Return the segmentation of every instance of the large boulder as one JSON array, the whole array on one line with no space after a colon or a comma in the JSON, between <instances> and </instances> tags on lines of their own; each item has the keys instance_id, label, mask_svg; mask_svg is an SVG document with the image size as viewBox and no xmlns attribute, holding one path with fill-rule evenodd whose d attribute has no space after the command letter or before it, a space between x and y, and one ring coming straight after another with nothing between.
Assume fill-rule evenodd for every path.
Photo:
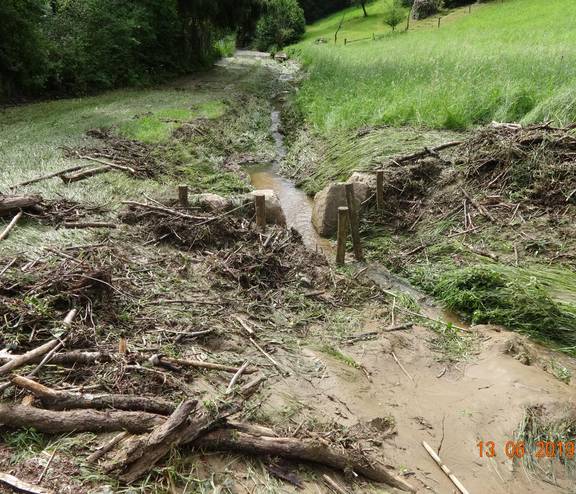
<instances>
[{"instance_id":1,"label":"large boulder","mask_svg":"<svg viewBox=\"0 0 576 494\"><path fill-rule=\"evenodd\" d=\"M246 196L246 200L251 202L254 201L254 196L262 194L266 197L266 218L268 224L274 224L286 227L286 218L278 197L274 191L270 189L254 190Z\"/></svg>"},{"instance_id":2,"label":"large boulder","mask_svg":"<svg viewBox=\"0 0 576 494\"><path fill-rule=\"evenodd\" d=\"M312 214L312 223L317 232L322 236L326 237L331 236L337 232L338 208L347 205L345 189L345 184L341 183L331 183L315 195ZM349 182L353 184L355 200L357 208L368 198L371 192L371 187L366 183L359 181L361 177L367 179L367 177L362 177L358 174L354 174L354 179L350 178Z\"/></svg>"},{"instance_id":3,"label":"large boulder","mask_svg":"<svg viewBox=\"0 0 576 494\"><path fill-rule=\"evenodd\" d=\"M190 197L190 204L200 206L202 209L213 212L216 211L222 211L227 209L231 207L232 202L231 200L217 194L211 193L204 193L200 194L197 194Z\"/></svg>"},{"instance_id":4,"label":"large boulder","mask_svg":"<svg viewBox=\"0 0 576 494\"><path fill-rule=\"evenodd\" d=\"M438 13L441 3L439 0L414 0L412 10L412 18L416 20L423 19Z\"/></svg>"}]
</instances>

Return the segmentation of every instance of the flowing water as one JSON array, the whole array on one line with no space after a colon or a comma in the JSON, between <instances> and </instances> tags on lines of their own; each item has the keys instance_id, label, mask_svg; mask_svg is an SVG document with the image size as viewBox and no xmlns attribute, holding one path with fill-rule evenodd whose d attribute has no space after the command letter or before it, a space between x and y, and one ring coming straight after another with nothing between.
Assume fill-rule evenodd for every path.
<instances>
[{"instance_id":1,"label":"flowing water","mask_svg":"<svg viewBox=\"0 0 576 494\"><path fill-rule=\"evenodd\" d=\"M282 161L286 155L286 148L284 142L284 136L281 131L281 119L280 102L275 100L275 107L271 114L271 127L270 131L275 143L276 152L275 158L272 162L251 167L248 171L253 187L257 190L270 189L274 191L278 197L286 218L288 227L293 227L302 237L304 244L311 249L322 251L326 254L330 253L333 249L330 241L318 235L311 222L313 199L300 189L298 189L292 181L279 175L278 171Z\"/></svg>"}]
</instances>

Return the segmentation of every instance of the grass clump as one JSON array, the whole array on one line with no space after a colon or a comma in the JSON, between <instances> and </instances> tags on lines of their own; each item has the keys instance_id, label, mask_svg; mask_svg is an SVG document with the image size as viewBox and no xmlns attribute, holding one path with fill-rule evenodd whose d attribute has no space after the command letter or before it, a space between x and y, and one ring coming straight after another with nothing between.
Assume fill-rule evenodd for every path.
<instances>
[{"instance_id":1,"label":"grass clump","mask_svg":"<svg viewBox=\"0 0 576 494\"><path fill-rule=\"evenodd\" d=\"M361 369L362 365L348 355L344 353L339 349L331 345L326 344L321 347L320 350L323 353L347 365L356 369Z\"/></svg>"},{"instance_id":2,"label":"grass clump","mask_svg":"<svg viewBox=\"0 0 576 494\"><path fill-rule=\"evenodd\" d=\"M442 301L446 308L466 316L475 324L491 323L498 324L542 338L571 346L576 345L576 316L551 298L535 279L520 281L486 266L474 266L466 268L453 270L441 275L433 286L432 293Z\"/></svg>"},{"instance_id":3,"label":"grass clump","mask_svg":"<svg viewBox=\"0 0 576 494\"><path fill-rule=\"evenodd\" d=\"M521 460L527 469L534 471L543 478L555 484L569 482L572 486L576 475L575 465L572 445L576 440L576 418L573 408L570 404L558 404L554 405L538 405L527 407L522 420L517 430L515 440L524 443L526 453ZM554 453L551 457L541 456L545 450L543 446L552 442L555 446ZM558 447L560 443L567 446Z\"/></svg>"}]
</instances>

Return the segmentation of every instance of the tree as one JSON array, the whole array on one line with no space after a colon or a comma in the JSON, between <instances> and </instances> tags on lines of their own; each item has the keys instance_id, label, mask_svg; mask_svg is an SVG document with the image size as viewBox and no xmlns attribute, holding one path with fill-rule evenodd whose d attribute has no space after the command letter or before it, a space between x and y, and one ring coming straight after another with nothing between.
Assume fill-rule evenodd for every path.
<instances>
[{"instance_id":1,"label":"tree","mask_svg":"<svg viewBox=\"0 0 576 494\"><path fill-rule=\"evenodd\" d=\"M350 0L349 4L352 5L357 5L362 8L364 17L368 17L368 14L366 8L366 4L369 3L370 0Z\"/></svg>"},{"instance_id":2,"label":"tree","mask_svg":"<svg viewBox=\"0 0 576 494\"><path fill-rule=\"evenodd\" d=\"M267 0L264 13L259 20L256 29L256 44L259 50L267 50L271 48L280 49L286 45L297 41L305 33L305 21L304 12L296 0Z\"/></svg>"},{"instance_id":3,"label":"tree","mask_svg":"<svg viewBox=\"0 0 576 494\"><path fill-rule=\"evenodd\" d=\"M389 25L392 29L394 32L396 27L405 20L406 14L402 5L402 0L393 0L388 9L384 12L383 19L385 24Z\"/></svg>"}]
</instances>

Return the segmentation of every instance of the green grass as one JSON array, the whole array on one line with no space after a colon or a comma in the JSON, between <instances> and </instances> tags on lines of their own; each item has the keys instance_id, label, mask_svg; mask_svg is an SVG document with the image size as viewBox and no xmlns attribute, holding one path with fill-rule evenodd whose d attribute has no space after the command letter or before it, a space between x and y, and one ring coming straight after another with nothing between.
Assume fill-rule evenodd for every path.
<instances>
[{"instance_id":1,"label":"green grass","mask_svg":"<svg viewBox=\"0 0 576 494\"><path fill-rule=\"evenodd\" d=\"M298 102L309 122L322 131L356 127L369 124L414 125L438 128L461 129L495 120L530 122L550 120L560 123L572 122L576 116L576 51L572 49L576 40L576 11L571 0L510 0L475 6L470 16L461 10L445 18L440 29L433 28L434 22L428 21L407 32L389 32L377 41L361 41L344 46L344 38L355 39L390 30L383 25L381 13L389 0L380 0L369 6L370 17L363 18L359 9L348 10L338 44L333 44L333 34L343 14L338 13L309 27L305 39L291 49L306 63L309 74L298 95ZM330 42L316 45L313 40L323 36Z\"/></svg>"},{"instance_id":2,"label":"green grass","mask_svg":"<svg viewBox=\"0 0 576 494\"><path fill-rule=\"evenodd\" d=\"M439 299L447 309L466 316L473 324L500 324L510 329L520 331L544 340L553 341L565 345L565 349L573 351L576 347L576 317L573 306L561 303L553 299L535 277L529 278L518 276L513 270L505 273L496 267L485 265L459 269L445 270L433 280L429 280L429 291Z\"/></svg>"}]
</instances>

